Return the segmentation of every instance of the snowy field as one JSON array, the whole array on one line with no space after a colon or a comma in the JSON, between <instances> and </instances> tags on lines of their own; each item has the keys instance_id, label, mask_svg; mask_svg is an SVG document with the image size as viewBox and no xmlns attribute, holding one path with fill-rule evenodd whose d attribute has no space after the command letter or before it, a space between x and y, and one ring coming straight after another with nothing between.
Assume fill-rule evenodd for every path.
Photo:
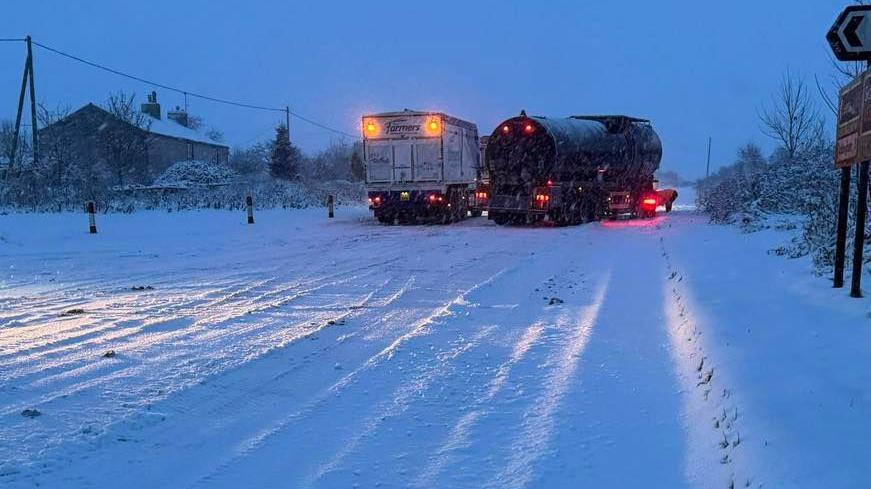
<instances>
[{"instance_id":1,"label":"snowy field","mask_svg":"<svg viewBox=\"0 0 871 489\"><path fill-rule=\"evenodd\" d=\"M338 208L336 220L327 220L323 209L257 212L257 224L246 226L243 214L219 211L98 215L99 235L89 236L84 214L0 215L0 486L165 488L338 487L842 488L871 487L871 391L869 301L853 300L811 273L808 260L787 260L767 252L789 238L781 231L742 234L734 227L713 226L686 206L654 220L600 223L568 228L502 228L480 218L449 226L380 226L364 208Z\"/></svg>"}]
</instances>

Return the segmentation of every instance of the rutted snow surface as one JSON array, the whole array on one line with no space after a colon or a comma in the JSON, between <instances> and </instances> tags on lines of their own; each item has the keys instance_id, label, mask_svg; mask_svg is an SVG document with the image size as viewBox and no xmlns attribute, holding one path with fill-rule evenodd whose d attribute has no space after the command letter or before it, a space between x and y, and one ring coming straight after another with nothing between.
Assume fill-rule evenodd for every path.
<instances>
[{"instance_id":1,"label":"rutted snow surface","mask_svg":"<svg viewBox=\"0 0 871 489\"><path fill-rule=\"evenodd\" d=\"M261 212L251 227L236 214L216 212L100 216L98 236L84 234L80 215L3 216L0 245L4 273L0 295L0 484L15 487L386 487L803 487L789 446L767 444L807 419L779 419L766 395L771 392L735 360L758 355L752 344L724 334L736 318L706 313L730 298L709 302L705 292L713 289L694 254L718 232L774 264L783 262L747 245L734 231L711 228L689 210L647 221L609 223L559 229L499 228L480 218L448 227L385 227L372 223L364 209L342 209L332 222L320 210ZM861 473L858 467L844 475L819 478L831 487L853 487ZM806 291L773 291L773 300L789 300ZM24 409L38 409L39 417L21 416ZM867 391L851 396L861 406ZM695 291L693 276L708 288Z\"/></svg>"}]
</instances>

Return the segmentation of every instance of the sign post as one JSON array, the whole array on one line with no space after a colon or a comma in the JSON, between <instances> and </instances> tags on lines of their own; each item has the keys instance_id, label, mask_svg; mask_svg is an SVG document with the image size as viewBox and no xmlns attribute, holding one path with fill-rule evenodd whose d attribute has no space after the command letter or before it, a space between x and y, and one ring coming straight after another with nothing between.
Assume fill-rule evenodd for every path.
<instances>
[{"instance_id":1,"label":"sign post","mask_svg":"<svg viewBox=\"0 0 871 489\"><path fill-rule=\"evenodd\" d=\"M860 170L858 182L858 193L856 215L854 250L851 289L850 296L856 298L862 298L861 285L861 280L864 259L863 255L865 226L867 209L869 160L864 160L860 165Z\"/></svg>"},{"instance_id":2,"label":"sign post","mask_svg":"<svg viewBox=\"0 0 871 489\"><path fill-rule=\"evenodd\" d=\"M841 176L838 215L836 235L836 242L834 264L834 271L833 288L842 288L844 284L844 273L849 203L851 182L851 167L845 167L841 169Z\"/></svg>"},{"instance_id":3,"label":"sign post","mask_svg":"<svg viewBox=\"0 0 871 489\"><path fill-rule=\"evenodd\" d=\"M867 210L869 161L871 157L871 68L858 76L839 92L839 110L836 137L835 164L841 171L841 178L837 227L833 285L837 288L843 287L850 187L850 172L853 165L859 164L858 192L851 289L850 297L861 297L861 281L864 258L864 235ZM836 58L842 61L867 61L871 67L871 6L849 6L840 14L827 35L827 39Z\"/></svg>"}]
</instances>

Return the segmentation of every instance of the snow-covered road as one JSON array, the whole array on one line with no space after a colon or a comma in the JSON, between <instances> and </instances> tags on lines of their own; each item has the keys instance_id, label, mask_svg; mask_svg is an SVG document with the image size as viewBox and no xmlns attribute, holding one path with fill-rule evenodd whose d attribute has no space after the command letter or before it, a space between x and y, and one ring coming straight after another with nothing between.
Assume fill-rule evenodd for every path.
<instances>
[{"instance_id":1,"label":"snow-covered road","mask_svg":"<svg viewBox=\"0 0 871 489\"><path fill-rule=\"evenodd\" d=\"M871 482L864 470L871 404L868 369L844 371L850 364L870 357L865 309L829 291L824 280L809 276L806 264L765 254L774 237L707 225L703 217L686 210L648 221L613 222L566 228L502 228L478 218L450 226L386 227L373 223L365 209L343 208L332 222L319 210L259 212L253 227L227 211L99 216L100 235L88 236L81 215L0 215L0 485L56 487L665 487L860 487Z\"/></svg>"}]
</instances>

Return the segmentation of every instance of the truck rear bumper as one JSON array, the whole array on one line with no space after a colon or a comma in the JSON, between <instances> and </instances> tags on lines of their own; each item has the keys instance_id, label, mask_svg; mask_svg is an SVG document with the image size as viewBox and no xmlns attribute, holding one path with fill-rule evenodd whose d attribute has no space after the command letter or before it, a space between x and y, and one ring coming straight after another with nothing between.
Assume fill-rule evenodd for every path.
<instances>
[{"instance_id":1,"label":"truck rear bumper","mask_svg":"<svg viewBox=\"0 0 871 489\"><path fill-rule=\"evenodd\" d=\"M400 191L368 191L369 208L377 215L412 213L419 215L435 215L443 212L448 203L446 195L440 191L430 190L404 190Z\"/></svg>"}]
</instances>

